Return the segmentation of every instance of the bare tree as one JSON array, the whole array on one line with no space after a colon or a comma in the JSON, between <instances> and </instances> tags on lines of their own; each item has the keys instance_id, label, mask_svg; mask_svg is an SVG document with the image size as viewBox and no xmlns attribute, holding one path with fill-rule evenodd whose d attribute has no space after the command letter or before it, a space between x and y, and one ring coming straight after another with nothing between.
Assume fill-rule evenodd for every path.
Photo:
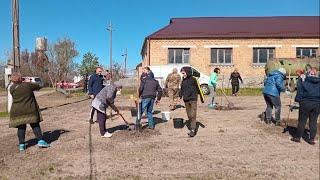
<instances>
[{"instance_id":1,"label":"bare tree","mask_svg":"<svg viewBox=\"0 0 320 180\"><path fill-rule=\"evenodd\" d=\"M0 87L4 88L5 86L5 81L4 76L5 72L6 62L4 60L0 60L0 76L1 74L0 79Z\"/></svg>"},{"instance_id":2,"label":"bare tree","mask_svg":"<svg viewBox=\"0 0 320 180\"><path fill-rule=\"evenodd\" d=\"M68 38L64 38L64 39L58 41L54 46L54 50L56 54L56 58L58 67L58 74L59 80L61 80L67 78L69 74L71 74L72 71L71 70L75 68L75 64L73 62L73 58L77 56L78 54L78 52L75 47L75 43L69 39Z\"/></svg>"},{"instance_id":3,"label":"bare tree","mask_svg":"<svg viewBox=\"0 0 320 180\"><path fill-rule=\"evenodd\" d=\"M120 80L118 79L124 78L124 72L123 68L120 64L116 62L116 63L113 64L112 71L112 79L115 81Z\"/></svg>"}]
</instances>

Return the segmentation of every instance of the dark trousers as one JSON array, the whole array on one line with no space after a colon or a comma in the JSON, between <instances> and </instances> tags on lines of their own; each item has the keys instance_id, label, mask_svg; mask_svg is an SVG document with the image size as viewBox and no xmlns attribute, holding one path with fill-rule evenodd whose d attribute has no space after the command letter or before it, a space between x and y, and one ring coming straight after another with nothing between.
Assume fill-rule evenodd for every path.
<instances>
[{"instance_id":1,"label":"dark trousers","mask_svg":"<svg viewBox=\"0 0 320 180\"><path fill-rule=\"evenodd\" d=\"M275 108L275 121L280 121L281 119L280 120L281 110L281 101L279 96L273 96L265 94L264 93L264 98L267 106L266 109L266 118L269 122L272 118L272 112L274 106Z\"/></svg>"},{"instance_id":2,"label":"dark trousers","mask_svg":"<svg viewBox=\"0 0 320 180\"><path fill-rule=\"evenodd\" d=\"M22 124L24 125L21 125L17 127L18 129L17 133L19 142L19 144L24 144L25 142L25 136L26 128L26 124ZM35 135L38 140L43 140L42 132L41 131L40 124L38 123L31 123L30 125Z\"/></svg>"},{"instance_id":3,"label":"dark trousers","mask_svg":"<svg viewBox=\"0 0 320 180\"><path fill-rule=\"evenodd\" d=\"M196 128L196 124L197 120L196 122L197 108L197 101L187 101L189 102L185 102L185 105L188 118L191 123L190 126L192 130L195 130Z\"/></svg>"},{"instance_id":4,"label":"dark trousers","mask_svg":"<svg viewBox=\"0 0 320 180\"><path fill-rule=\"evenodd\" d=\"M94 114L96 110L92 107L91 106L90 115L90 120L93 120Z\"/></svg>"},{"instance_id":5,"label":"dark trousers","mask_svg":"<svg viewBox=\"0 0 320 180\"><path fill-rule=\"evenodd\" d=\"M90 120L93 120L94 114L96 110L95 108L91 107L90 112ZM96 96L92 99L91 103L93 101Z\"/></svg>"},{"instance_id":6,"label":"dark trousers","mask_svg":"<svg viewBox=\"0 0 320 180\"><path fill-rule=\"evenodd\" d=\"M238 93L240 86L239 88L239 83L231 83L232 87L232 94L234 94Z\"/></svg>"},{"instance_id":7,"label":"dark trousers","mask_svg":"<svg viewBox=\"0 0 320 180\"><path fill-rule=\"evenodd\" d=\"M304 132L307 119L309 119L310 138L312 140L314 140L317 132L317 121L320 111L320 104L319 102L305 101L304 101L299 103L299 112L298 123L297 132L296 134L297 138L301 138Z\"/></svg>"},{"instance_id":8,"label":"dark trousers","mask_svg":"<svg viewBox=\"0 0 320 180\"><path fill-rule=\"evenodd\" d=\"M103 136L106 132L106 123L105 125L106 121L106 114L103 113L99 111L94 108L91 108L97 111L97 121L99 124L99 128L101 136Z\"/></svg>"}]
</instances>

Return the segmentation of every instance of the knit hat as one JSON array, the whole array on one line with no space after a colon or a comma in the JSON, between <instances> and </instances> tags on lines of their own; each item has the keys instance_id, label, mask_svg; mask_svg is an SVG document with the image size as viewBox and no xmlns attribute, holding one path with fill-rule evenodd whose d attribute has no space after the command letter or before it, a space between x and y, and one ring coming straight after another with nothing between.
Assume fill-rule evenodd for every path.
<instances>
[{"instance_id":1,"label":"knit hat","mask_svg":"<svg viewBox=\"0 0 320 180\"><path fill-rule=\"evenodd\" d=\"M283 68L279 68L278 71L279 71L284 75L286 75L286 70Z\"/></svg>"}]
</instances>

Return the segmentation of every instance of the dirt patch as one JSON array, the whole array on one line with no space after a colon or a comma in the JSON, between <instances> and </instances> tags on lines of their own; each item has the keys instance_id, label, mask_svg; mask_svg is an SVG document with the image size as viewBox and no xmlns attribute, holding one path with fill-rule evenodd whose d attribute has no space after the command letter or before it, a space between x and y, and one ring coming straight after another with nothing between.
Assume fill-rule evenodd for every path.
<instances>
[{"instance_id":1,"label":"dirt patch","mask_svg":"<svg viewBox=\"0 0 320 180\"><path fill-rule=\"evenodd\" d=\"M209 96L204 104L198 102L197 120L206 127L200 128L194 138L189 138L187 134L189 131L186 125L180 129L174 129L172 120L156 124L155 130L144 129L141 133L125 130L126 125L119 116L113 117L113 120L107 119L106 124L108 130L113 129L113 136L109 138L102 138L99 131L99 127L97 123L89 125L88 120L91 100L86 100L76 103L72 103L80 100L75 97L65 98L57 94L49 96L41 96L37 98L40 106L49 105L54 107L42 112L44 120L41 124L42 131L47 133L46 139L51 141L51 147L46 149L39 149L36 144L28 147L25 153L19 153L16 129L8 129L8 118L0 118L0 179L137 179L295 179L301 177L312 179L319 179L319 145L312 146L305 142L295 143L290 141L291 135L287 132L292 132L291 128L283 134L283 127L266 124L257 117L265 108L264 97L230 97L230 100L243 109L237 111L211 110L206 106L209 102ZM131 118L130 109L135 104L127 97L119 96L114 104L124 108L120 111L130 123L135 122L135 118ZM169 98L162 98L160 104L154 106L155 111L168 111ZM170 117L188 119L184 108L180 108L170 112ZM26 140L34 139L33 132L28 125ZM293 124L298 116L297 112L292 112L290 116ZM282 117L288 117L288 109L283 105ZM161 119L161 113L154 114L154 119ZM284 96L281 102L289 102L290 98ZM58 107L57 105L68 103L69 100L70 104ZM144 126L147 120L143 119Z\"/></svg>"},{"instance_id":2,"label":"dirt patch","mask_svg":"<svg viewBox=\"0 0 320 180\"><path fill-rule=\"evenodd\" d=\"M119 140L134 140L138 139L151 138L153 136L158 136L162 134L159 131L159 130L142 129L141 131L131 130L132 131L127 130L123 130L119 131L116 132L114 138L111 139L114 140L116 141Z\"/></svg>"},{"instance_id":3,"label":"dirt patch","mask_svg":"<svg viewBox=\"0 0 320 180\"><path fill-rule=\"evenodd\" d=\"M225 111L238 110L245 110L245 108L241 107L235 107L221 106L218 105L218 106L213 109Z\"/></svg>"}]
</instances>

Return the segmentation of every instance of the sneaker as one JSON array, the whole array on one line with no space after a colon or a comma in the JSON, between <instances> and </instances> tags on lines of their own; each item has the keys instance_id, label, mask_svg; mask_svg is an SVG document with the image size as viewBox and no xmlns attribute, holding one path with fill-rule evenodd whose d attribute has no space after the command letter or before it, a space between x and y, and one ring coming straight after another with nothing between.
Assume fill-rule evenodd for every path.
<instances>
[{"instance_id":1,"label":"sneaker","mask_svg":"<svg viewBox=\"0 0 320 180\"><path fill-rule=\"evenodd\" d=\"M107 138L111 138L112 137L112 133L107 132L102 136L100 137Z\"/></svg>"},{"instance_id":2,"label":"sneaker","mask_svg":"<svg viewBox=\"0 0 320 180\"><path fill-rule=\"evenodd\" d=\"M95 124L94 123L93 119L89 119L89 123L91 124Z\"/></svg>"},{"instance_id":3,"label":"sneaker","mask_svg":"<svg viewBox=\"0 0 320 180\"><path fill-rule=\"evenodd\" d=\"M275 124L275 126L281 126L281 122L280 121L276 121Z\"/></svg>"},{"instance_id":4,"label":"sneaker","mask_svg":"<svg viewBox=\"0 0 320 180\"><path fill-rule=\"evenodd\" d=\"M314 139L312 139L307 142L311 145L315 145L316 143Z\"/></svg>"},{"instance_id":5,"label":"sneaker","mask_svg":"<svg viewBox=\"0 0 320 180\"><path fill-rule=\"evenodd\" d=\"M216 104L214 102L213 104L209 104L208 106L210 109L214 109L216 106Z\"/></svg>"},{"instance_id":6,"label":"sneaker","mask_svg":"<svg viewBox=\"0 0 320 180\"><path fill-rule=\"evenodd\" d=\"M300 138L293 137L292 139L291 137L291 141L295 142L300 143Z\"/></svg>"},{"instance_id":7,"label":"sneaker","mask_svg":"<svg viewBox=\"0 0 320 180\"><path fill-rule=\"evenodd\" d=\"M194 137L196 135L194 130L192 130L188 133L189 137Z\"/></svg>"},{"instance_id":8,"label":"sneaker","mask_svg":"<svg viewBox=\"0 0 320 180\"><path fill-rule=\"evenodd\" d=\"M26 147L25 144L19 144L19 151L21 152L25 151Z\"/></svg>"},{"instance_id":9,"label":"sneaker","mask_svg":"<svg viewBox=\"0 0 320 180\"><path fill-rule=\"evenodd\" d=\"M267 119L265 121L266 124L271 124L271 120Z\"/></svg>"},{"instance_id":10,"label":"sneaker","mask_svg":"<svg viewBox=\"0 0 320 180\"><path fill-rule=\"evenodd\" d=\"M50 147L50 143L49 145L46 141L42 140L39 140L37 145L41 148L46 148Z\"/></svg>"}]
</instances>

